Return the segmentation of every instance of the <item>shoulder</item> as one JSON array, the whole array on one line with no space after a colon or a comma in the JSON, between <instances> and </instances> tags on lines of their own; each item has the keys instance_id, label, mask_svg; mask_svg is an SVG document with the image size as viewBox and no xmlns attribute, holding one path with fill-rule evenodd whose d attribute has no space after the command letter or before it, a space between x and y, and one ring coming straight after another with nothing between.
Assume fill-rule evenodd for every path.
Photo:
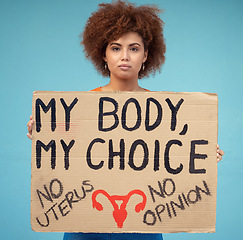
<instances>
[{"instance_id":1,"label":"shoulder","mask_svg":"<svg viewBox=\"0 0 243 240\"><path fill-rule=\"evenodd\" d=\"M99 88L96 88L90 91L102 91L101 88L102 87L97 87Z\"/></svg>"}]
</instances>

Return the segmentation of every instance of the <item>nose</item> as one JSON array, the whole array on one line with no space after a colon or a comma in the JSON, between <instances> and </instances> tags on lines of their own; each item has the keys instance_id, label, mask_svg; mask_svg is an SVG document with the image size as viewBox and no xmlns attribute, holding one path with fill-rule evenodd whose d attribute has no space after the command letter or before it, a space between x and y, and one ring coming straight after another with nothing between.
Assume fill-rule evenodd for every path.
<instances>
[{"instance_id":1,"label":"nose","mask_svg":"<svg viewBox=\"0 0 243 240\"><path fill-rule=\"evenodd\" d=\"M123 61L129 61L129 55L128 50L124 49L122 52L121 59Z\"/></svg>"}]
</instances>

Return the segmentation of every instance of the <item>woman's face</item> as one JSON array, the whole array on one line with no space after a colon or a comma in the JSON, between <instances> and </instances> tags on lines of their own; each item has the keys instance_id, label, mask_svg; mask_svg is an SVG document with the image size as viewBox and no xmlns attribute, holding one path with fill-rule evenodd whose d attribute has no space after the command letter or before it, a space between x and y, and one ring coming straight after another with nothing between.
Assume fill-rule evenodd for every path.
<instances>
[{"instance_id":1,"label":"woman's face","mask_svg":"<svg viewBox=\"0 0 243 240\"><path fill-rule=\"evenodd\" d=\"M107 64L110 72L110 78L120 80L137 80L139 71L141 70L142 64L146 61L147 57L147 52L145 52L143 41L142 37L138 33L134 32L129 32L117 40L108 43L105 54L104 60Z\"/></svg>"}]
</instances>

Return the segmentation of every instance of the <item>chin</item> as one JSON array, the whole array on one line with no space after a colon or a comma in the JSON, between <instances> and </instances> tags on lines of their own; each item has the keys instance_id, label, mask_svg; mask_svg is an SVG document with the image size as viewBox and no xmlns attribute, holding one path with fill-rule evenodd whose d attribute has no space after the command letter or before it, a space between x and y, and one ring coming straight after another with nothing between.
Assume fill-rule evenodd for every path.
<instances>
[{"instance_id":1,"label":"chin","mask_svg":"<svg viewBox=\"0 0 243 240\"><path fill-rule=\"evenodd\" d=\"M125 72L120 72L117 74L113 74L113 76L117 79L121 80L122 81L130 81L131 79L135 79L137 78L138 80L138 74L131 74L131 72L127 72L129 71ZM111 75L110 77L112 77Z\"/></svg>"},{"instance_id":2,"label":"chin","mask_svg":"<svg viewBox=\"0 0 243 240\"><path fill-rule=\"evenodd\" d=\"M132 79L138 78L138 75L134 75L136 76L129 74L125 74L127 73L123 74L122 73L119 77L118 75L118 78L124 81L128 81Z\"/></svg>"}]
</instances>

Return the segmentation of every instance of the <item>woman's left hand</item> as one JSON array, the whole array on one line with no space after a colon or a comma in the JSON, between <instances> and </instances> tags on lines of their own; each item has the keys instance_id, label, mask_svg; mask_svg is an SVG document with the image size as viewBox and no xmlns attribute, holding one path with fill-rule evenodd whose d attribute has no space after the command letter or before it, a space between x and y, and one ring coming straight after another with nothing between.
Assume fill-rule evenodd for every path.
<instances>
[{"instance_id":1,"label":"woman's left hand","mask_svg":"<svg viewBox=\"0 0 243 240\"><path fill-rule=\"evenodd\" d=\"M219 149L219 145L217 145L217 161L218 163L221 159L222 160L223 155L225 154L223 150Z\"/></svg>"}]
</instances>

